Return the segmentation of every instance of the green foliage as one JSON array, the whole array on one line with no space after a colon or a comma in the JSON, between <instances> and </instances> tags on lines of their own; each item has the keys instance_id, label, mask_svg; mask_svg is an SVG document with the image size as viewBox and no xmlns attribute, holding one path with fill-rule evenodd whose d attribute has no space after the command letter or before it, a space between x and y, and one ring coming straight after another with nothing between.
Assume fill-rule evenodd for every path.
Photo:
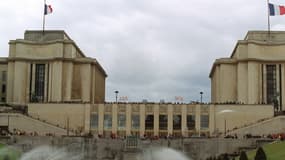
<instances>
[{"instance_id":1,"label":"green foliage","mask_svg":"<svg viewBox=\"0 0 285 160\"><path fill-rule=\"evenodd\" d=\"M225 154L223 158L223 160L230 160L228 156L228 154Z\"/></svg>"},{"instance_id":2,"label":"green foliage","mask_svg":"<svg viewBox=\"0 0 285 160\"><path fill-rule=\"evenodd\" d=\"M0 160L18 160L20 156L20 152L16 151L16 150L8 148L4 145L2 144L0 144Z\"/></svg>"},{"instance_id":3,"label":"green foliage","mask_svg":"<svg viewBox=\"0 0 285 160\"><path fill-rule=\"evenodd\" d=\"M266 160L266 158L267 160L266 155L262 147L259 147L257 151L255 156L255 160Z\"/></svg>"},{"instance_id":4,"label":"green foliage","mask_svg":"<svg viewBox=\"0 0 285 160\"><path fill-rule=\"evenodd\" d=\"M248 160L247 153L246 155L245 151L242 151L240 155L240 156L239 160Z\"/></svg>"}]
</instances>

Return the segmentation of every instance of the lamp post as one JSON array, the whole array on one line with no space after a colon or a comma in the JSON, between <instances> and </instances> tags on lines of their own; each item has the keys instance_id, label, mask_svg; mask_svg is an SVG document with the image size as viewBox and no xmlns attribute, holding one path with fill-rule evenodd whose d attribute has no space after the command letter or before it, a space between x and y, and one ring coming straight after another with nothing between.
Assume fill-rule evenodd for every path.
<instances>
[{"instance_id":1,"label":"lamp post","mask_svg":"<svg viewBox=\"0 0 285 160\"><path fill-rule=\"evenodd\" d=\"M226 127L227 129L226 115L226 114L236 112L236 111L229 109L225 109L223 110L218 112L217 114L222 114L224 119L224 136L226 136L227 131Z\"/></svg>"},{"instance_id":2,"label":"lamp post","mask_svg":"<svg viewBox=\"0 0 285 160\"><path fill-rule=\"evenodd\" d=\"M119 91L117 89L114 93L116 94L116 102L117 104L117 100Z\"/></svg>"},{"instance_id":3,"label":"lamp post","mask_svg":"<svg viewBox=\"0 0 285 160\"><path fill-rule=\"evenodd\" d=\"M203 92L201 90L200 95L200 102L202 105L203 99Z\"/></svg>"}]
</instances>

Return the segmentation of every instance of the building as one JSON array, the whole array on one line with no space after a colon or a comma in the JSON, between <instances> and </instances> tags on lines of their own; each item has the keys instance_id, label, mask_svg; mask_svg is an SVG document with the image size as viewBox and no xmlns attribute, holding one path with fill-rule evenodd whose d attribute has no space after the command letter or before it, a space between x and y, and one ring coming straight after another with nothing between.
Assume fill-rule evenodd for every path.
<instances>
[{"instance_id":1,"label":"building","mask_svg":"<svg viewBox=\"0 0 285 160\"><path fill-rule=\"evenodd\" d=\"M285 31L271 31L269 36L268 31L249 31L244 40L239 40L236 45L230 57L217 59L214 63L210 73L211 83L211 99L213 103L219 103L232 102L246 104L274 104L276 110L285 110L284 101L285 103L285 53Z\"/></svg>"},{"instance_id":2,"label":"building","mask_svg":"<svg viewBox=\"0 0 285 160\"><path fill-rule=\"evenodd\" d=\"M63 31L26 31L23 39L10 40L9 57L0 59L0 70L2 78L0 84L2 84L1 100L10 104L18 104L25 105L29 103L45 103L58 102L56 103L71 102L98 103L103 103L105 100L105 80L107 74L96 59L86 57L73 40Z\"/></svg>"},{"instance_id":3,"label":"building","mask_svg":"<svg viewBox=\"0 0 285 160\"><path fill-rule=\"evenodd\" d=\"M157 136L191 136L223 134L230 130L254 123L263 119L272 118L274 114L272 103L277 98L278 104L282 109L282 100L285 81L283 77L285 57L282 53L285 42L285 32L272 32L269 41L267 32L249 31L244 41L238 41L231 57L216 60L209 75L212 81L212 103L204 104L161 103L150 103L146 102L138 103L105 103L105 80L107 76L104 70L96 59L86 57L72 39L63 31L26 31L23 39L10 40L9 57L0 59L0 84L2 88L0 95L1 100L7 104L27 106L28 110L27 115L48 124L63 128L72 133L91 133L107 137L112 135L121 136L135 135L152 137ZM25 125L20 125L20 129L25 130ZM41 129L34 127L34 132ZM30 124L29 122L20 124Z\"/></svg>"}]
</instances>

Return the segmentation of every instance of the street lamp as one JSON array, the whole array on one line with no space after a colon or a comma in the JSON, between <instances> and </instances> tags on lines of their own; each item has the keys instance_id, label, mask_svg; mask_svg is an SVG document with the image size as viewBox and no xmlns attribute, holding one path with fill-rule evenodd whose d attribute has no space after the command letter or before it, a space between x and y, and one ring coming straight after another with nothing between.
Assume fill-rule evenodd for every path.
<instances>
[{"instance_id":1,"label":"street lamp","mask_svg":"<svg viewBox=\"0 0 285 160\"><path fill-rule=\"evenodd\" d=\"M117 100L119 91L116 90L114 93L116 94L116 102L117 104Z\"/></svg>"},{"instance_id":2,"label":"street lamp","mask_svg":"<svg viewBox=\"0 0 285 160\"><path fill-rule=\"evenodd\" d=\"M236 111L229 109L225 109L223 110L218 112L218 114L223 114L224 116L223 115L224 119L224 136L226 136L226 134L227 130L226 132L227 128L226 130L227 127L225 114L229 113L236 112Z\"/></svg>"},{"instance_id":3,"label":"street lamp","mask_svg":"<svg viewBox=\"0 0 285 160\"><path fill-rule=\"evenodd\" d=\"M203 100L202 102L203 96L203 92L201 90L200 95L200 102L202 105Z\"/></svg>"}]
</instances>

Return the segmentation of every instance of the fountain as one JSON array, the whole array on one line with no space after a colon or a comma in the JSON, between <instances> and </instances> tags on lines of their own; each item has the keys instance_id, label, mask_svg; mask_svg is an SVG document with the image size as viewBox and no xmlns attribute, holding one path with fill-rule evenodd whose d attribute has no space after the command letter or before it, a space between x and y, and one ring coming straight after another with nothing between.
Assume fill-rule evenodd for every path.
<instances>
[{"instance_id":1,"label":"fountain","mask_svg":"<svg viewBox=\"0 0 285 160\"><path fill-rule=\"evenodd\" d=\"M24 154L23 155L20 160L82 160L83 158L83 156L81 155L74 155L67 152L63 149L61 149L53 147L46 146L42 146L37 148L36 148L32 150L31 151Z\"/></svg>"},{"instance_id":2,"label":"fountain","mask_svg":"<svg viewBox=\"0 0 285 160\"><path fill-rule=\"evenodd\" d=\"M185 155L180 152L170 148L156 148L152 147L149 149L145 149L142 154L138 156L137 160L191 160L185 156Z\"/></svg>"},{"instance_id":3,"label":"fountain","mask_svg":"<svg viewBox=\"0 0 285 160\"><path fill-rule=\"evenodd\" d=\"M46 146L42 146L34 149L24 154L23 155L20 160L83 160L84 158L83 154L81 155L75 155L66 151L65 149L61 149L53 147ZM170 148L166 148L152 147L149 149L145 149L142 153L137 156L137 160L191 160L188 158L180 152Z\"/></svg>"}]
</instances>

